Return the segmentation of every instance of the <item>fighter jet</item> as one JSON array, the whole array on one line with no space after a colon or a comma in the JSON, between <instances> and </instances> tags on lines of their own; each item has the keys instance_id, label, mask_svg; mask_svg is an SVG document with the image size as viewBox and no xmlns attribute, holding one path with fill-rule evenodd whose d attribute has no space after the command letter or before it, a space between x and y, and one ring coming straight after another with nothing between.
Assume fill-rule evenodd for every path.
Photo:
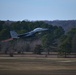
<instances>
[{"instance_id":1,"label":"fighter jet","mask_svg":"<svg viewBox=\"0 0 76 75\"><path fill-rule=\"evenodd\" d=\"M37 33L49 30L46 28L35 28L35 29L29 32L22 34L16 34L18 33L14 31L10 31L11 37L11 38L15 39L20 38L27 38L32 36L36 34Z\"/></svg>"}]
</instances>

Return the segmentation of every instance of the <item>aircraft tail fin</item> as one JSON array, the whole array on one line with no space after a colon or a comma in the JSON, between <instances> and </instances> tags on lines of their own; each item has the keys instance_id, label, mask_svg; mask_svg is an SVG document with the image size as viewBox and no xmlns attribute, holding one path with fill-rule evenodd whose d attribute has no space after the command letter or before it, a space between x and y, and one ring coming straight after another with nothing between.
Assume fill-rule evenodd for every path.
<instances>
[{"instance_id":1,"label":"aircraft tail fin","mask_svg":"<svg viewBox=\"0 0 76 75\"><path fill-rule=\"evenodd\" d=\"M16 33L13 29L13 31L10 31L11 38L19 38L17 32Z\"/></svg>"}]
</instances>

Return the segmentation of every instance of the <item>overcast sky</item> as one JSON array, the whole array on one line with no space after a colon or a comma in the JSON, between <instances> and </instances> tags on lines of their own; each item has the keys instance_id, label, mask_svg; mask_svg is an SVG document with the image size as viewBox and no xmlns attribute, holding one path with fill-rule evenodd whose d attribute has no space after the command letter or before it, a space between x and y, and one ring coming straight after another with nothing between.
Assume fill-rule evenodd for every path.
<instances>
[{"instance_id":1,"label":"overcast sky","mask_svg":"<svg viewBox=\"0 0 76 75\"><path fill-rule=\"evenodd\" d=\"M17 20L15 21L20 20L76 20L76 0L0 0L0 20Z\"/></svg>"}]
</instances>

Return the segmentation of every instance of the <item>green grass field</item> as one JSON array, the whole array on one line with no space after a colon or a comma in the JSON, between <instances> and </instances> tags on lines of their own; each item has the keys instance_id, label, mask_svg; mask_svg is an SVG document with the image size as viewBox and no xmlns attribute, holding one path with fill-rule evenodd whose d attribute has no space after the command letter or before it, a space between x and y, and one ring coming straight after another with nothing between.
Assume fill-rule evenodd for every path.
<instances>
[{"instance_id":1,"label":"green grass field","mask_svg":"<svg viewBox=\"0 0 76 75\"><path fill-rule=\"evenodd\" d=\"M42 58L38 57L40 58L34 57L0 57L0 75L76 75L76 58Z\"/></svg>"}]
</instances>

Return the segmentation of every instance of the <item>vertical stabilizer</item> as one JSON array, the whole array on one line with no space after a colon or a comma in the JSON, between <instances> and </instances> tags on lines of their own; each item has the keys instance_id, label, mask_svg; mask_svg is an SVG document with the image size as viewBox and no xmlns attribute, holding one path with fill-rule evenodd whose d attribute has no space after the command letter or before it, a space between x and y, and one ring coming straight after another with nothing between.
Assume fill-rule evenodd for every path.
<instances>
[{"instance_id":1,"label":"vertical stabilizer","mask_svg":"<svg viewBox=\"0 0 76 75\"><path fill-rule=\"evenodd\" d=\"M18 35L15 31L10 31L11 38L19 38Z\"/></svg>"}]
</instances>

